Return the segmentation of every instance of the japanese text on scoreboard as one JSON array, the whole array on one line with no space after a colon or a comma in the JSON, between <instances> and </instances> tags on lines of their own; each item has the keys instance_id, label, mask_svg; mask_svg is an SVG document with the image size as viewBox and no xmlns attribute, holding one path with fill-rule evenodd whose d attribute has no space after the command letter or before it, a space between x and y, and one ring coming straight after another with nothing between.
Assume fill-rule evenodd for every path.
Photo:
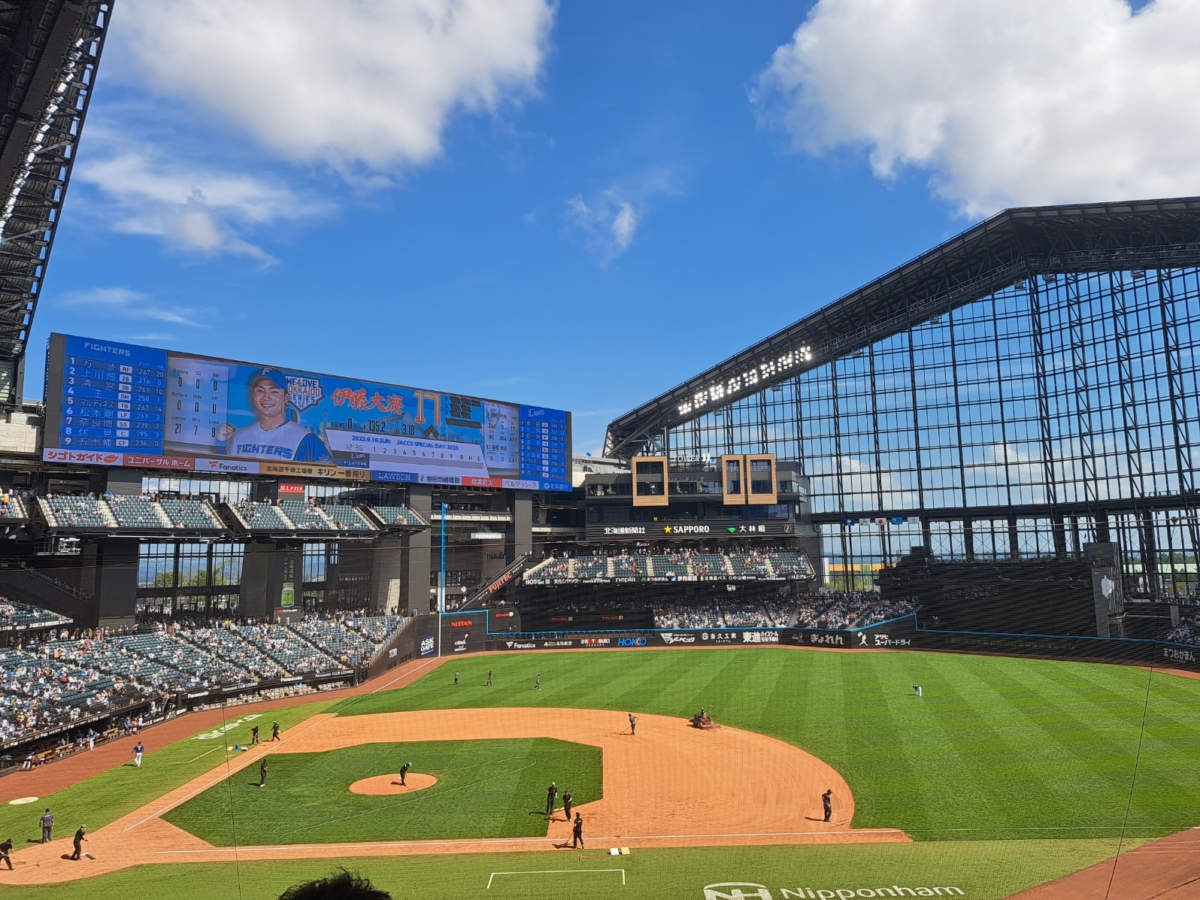
<instances>
[{"instance_id":1,"label":"japanese text on scoreboard","mask_svg":"<svg viewBox=\"0 0 1200 900\"><path fill-rule=\"evenodd\" d=\"M328 477L359 481L425 483L555 491L570 491L570 414L563 411L233 361L54 333L47 354L45 461L234 473Z\"/></svg>"}]
</instances>

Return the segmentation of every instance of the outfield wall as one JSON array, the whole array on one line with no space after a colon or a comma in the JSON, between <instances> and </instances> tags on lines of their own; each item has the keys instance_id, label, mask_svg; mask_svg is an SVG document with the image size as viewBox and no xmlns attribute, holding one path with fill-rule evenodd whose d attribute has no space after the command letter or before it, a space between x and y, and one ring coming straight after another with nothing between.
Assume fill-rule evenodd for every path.
<instances>
[{"instance_id":1,"label":"outfield wall","mask_svg":"<svg viewBox=\"0 0 1200 900\"><path fill-rule=\"evenodd\" d=\"M458 618L460 627L443 627L443 656L456 652L527 650L594 649L641 649L645 648L784 645L847 650L879 649L954 652L1129 664L1200 671L1200 647L1146 639L963 632L921 629L914 614L857 630L733 628L682 630L649 630L533 632L491 632L485 628L486 611Z\"/></svg>"}]
</instances>

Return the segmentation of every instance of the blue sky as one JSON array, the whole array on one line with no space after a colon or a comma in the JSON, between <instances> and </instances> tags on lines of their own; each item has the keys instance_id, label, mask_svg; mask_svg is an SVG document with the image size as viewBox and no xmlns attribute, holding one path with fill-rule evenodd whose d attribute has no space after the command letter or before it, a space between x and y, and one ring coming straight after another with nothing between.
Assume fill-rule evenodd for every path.
<instances>
[{"instance_id":1,"label":"blue sky","mask_svg":"<svg viewBox=\"0 0 1200 900\"><path fill-rule=\"evenodd\" d=\"M573 410L576 452L599 452L607 421L1008 205L1200 194L1197 13L1180 0L1129 6L1119 0L1067 0L1050 12L1027 0L886 4L873 0L772 3L623 2L546 4L545 0L366 0L356 3L260 0L251 18L238 0L120 0L33 331L25 395L41 395L43 341L54 330Z\"/></svg>"}]
</instances>

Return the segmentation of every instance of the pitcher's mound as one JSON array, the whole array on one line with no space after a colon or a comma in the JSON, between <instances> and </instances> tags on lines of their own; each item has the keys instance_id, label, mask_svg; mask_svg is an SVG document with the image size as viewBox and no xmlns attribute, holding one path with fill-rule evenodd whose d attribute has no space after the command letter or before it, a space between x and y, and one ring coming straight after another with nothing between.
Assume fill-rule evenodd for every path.
<instances>
[{"instance_id":1,"label":"pitcher's mound","mask_svg":"<svg viewBox=\"0 0 1200 900\"><path fill-rule=\"evenodd\" d=\"M398 774L393 774L375 776L357 781L349 786L350 792L362 795L379 796L401 795L421 790L432 786L438 782L434 776L420 773L408 772L406 779L406 786L401 786Z\"/></svg>"}]
</instances>

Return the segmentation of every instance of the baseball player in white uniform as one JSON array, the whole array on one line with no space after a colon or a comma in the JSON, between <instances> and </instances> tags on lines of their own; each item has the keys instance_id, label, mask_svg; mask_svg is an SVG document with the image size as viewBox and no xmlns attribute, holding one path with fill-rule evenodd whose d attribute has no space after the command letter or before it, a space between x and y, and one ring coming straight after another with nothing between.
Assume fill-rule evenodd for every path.
<instances>
[{"instance_id":1,"label":"baseball player in white uniform","mask_svg":"<svg viewBox=\"0 0 1200 900\"><path fill-rule=\"evenodd\" d=\"M257 419L256 423L237 429L227 423L218 430L218 438L225 441L227 454L231 456L331 464L333 460L323 441L315 434L289 417L289 399L286 377L276 369L264 368L256 371L249 383L249 401Z\"/></svg>"}]
</instances>

